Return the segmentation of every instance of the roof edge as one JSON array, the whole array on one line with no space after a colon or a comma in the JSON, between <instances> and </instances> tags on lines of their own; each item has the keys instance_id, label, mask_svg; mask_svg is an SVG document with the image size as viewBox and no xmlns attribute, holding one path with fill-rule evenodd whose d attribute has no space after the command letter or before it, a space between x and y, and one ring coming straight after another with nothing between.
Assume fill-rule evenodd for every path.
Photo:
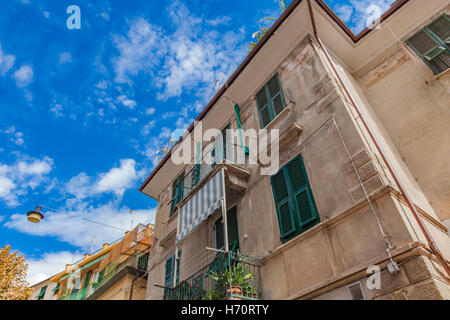
<instances>
[{"instance_id":1,"label":"roof edge","mask_svg":"<svg viewBox=\"0 0 450 320\"><path fill-rule=\"evenodd\" d=\"M240 74L246 67L260 50L268 41L274 33L303 0L293 0L293 1L276 21L264 36L234 72L199 115L185 132L192 133L195 121L201 121L223 95L229 86L231 86ZM334 12L323 0L314 0L343 30L351 39L356 44L373 30L367 27L356 36L349 28ZM173 149L183 141L183 137L181 137L142 184L138 189L141 193L147 185L156 174L160 170L170 157ZM410 0L398 0L392 4L391 8L382 15L380 19L380 23L388 18Z\"/></svg>"}]
</instances>

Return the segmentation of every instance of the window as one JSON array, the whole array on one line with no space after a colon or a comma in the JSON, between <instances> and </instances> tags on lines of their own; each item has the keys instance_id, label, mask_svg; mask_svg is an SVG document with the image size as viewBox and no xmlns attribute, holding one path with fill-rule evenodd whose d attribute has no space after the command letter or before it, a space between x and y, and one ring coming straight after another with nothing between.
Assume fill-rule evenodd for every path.
<instances>
[{"instance_id":1,"label":"window","mask_svg":"<svg viewBox=\"0 0 450 320\"><path fill-rule=\"evenodd\" d=\"M316 208L313 196L307 177L303 162L300 154L278 172L278 173L271 177L271 182L279 224L281 239L283 243L288 241L315 225L320 221Z\"/></svg>"},{"instance_id":2,"label":"window","mask_svg":"<svg viewBox=\"0 0 450 320\"><path fill-rule=\"evenodd\" d=\"M169 216L171 216L174 214L177 204L182 201L184 192L184 173L183 173L173 182L172 187L172 197L171 202L172 202Z\"/></svg>"},{"instance_id":3,"label":"window","mask_svg":"<svg viewBox=\"0 0 450 320\"><path fill-rule=\"evenodd\" d=\"M45 287L42 287L40 292L36 297L37 300L42 300L44 299L45 291L46 293L47 286L43 286Z\"/></svg>"},{"instance_id":4,"label":"window","mask_svg":"<svg viewBox=\"0 0 450 320\"><path fill-rule=\"evenodd\" d=\"M407 42L419 56L432 70L435 74L439 74L447 70L450 66L450 19L448 15L444 14L429 25L414 35L414 36L407 40Z\"/></svg>"},{"instance_id":5,"label":"window","mask_svg":"<svg viewBox=\"0 0 450 320\"><path fill-rule=\"evenodd\" d=\"M84 281L81 294L81 300L85 299L87 294L89 290L88 289L90 282L92 274L92 271L88 271L84 279Z\"/></svg>"},{"instance_id":6,"label":"window","mask_svg":"<svg viewBox=\"0 0 450 320\"><path fill-rule=\"evenodd\" d=\"M365 299L362 287L360 282L358 282L347 286L347 289L350 300L365 300Z\"/></svg>"},{"instance_id":7,"label":"window","mask_svg":"<svg viewBox=\"0 0 450 320\"><path fill-rule=\"evenodd\" d=\"M165 286L164 293L164 298L165 300L169 298L170 293L168 289L165 288L172 288L174 286L173 279L174 281L175 260L175 255L173 255L168 259L166 260L165 269L165 277L164 288ZM176 285L180 284L179 283L180 265L182 250L181 252L181 248L178 252L178 259L176 277Z\"/></svg>"},{"instance_id":8,"label":"window","mask_svg":"<svg viewBox=\"0 0 450 320\"><path fill-rule=\"evenodd\" d=\"M53 290L53 292L55 295L58 294L60 287L60 283L57 283L57 284Z\"/></svg>"},{"instance_id":9,"label":"window","mask_svg":"<svg viewBox=\"0 0 450 320\"><path fill-rule=\"evenodd\" d=\"M147 271L148 267L148 262L149 254L148 252L143 255L140 256L138 260L138 265L137 267L138 269L143 271Z\"/></svg>"},{"instance_id":10,"label":"window","mask_svg":"<svg viewBox=\"0 0 450 320\"><path fill-rule=\"evenodd\" d=\"M233 161L231 153L232 152L232 148L226 148L229 143L230 137L228 137L228 135L227 130L230 129L230 125L228 123L225 128L221 131L222 141L219 140L221 139L214 139L213 144L213 148L211 152L212 161L212 168L216 168L217 164L222 163L224 159L229 161ZM222 150L223 152L220 151Z\"/></svg>"},{"instance_id":11,"label":"window","mask_svg":"<svg viewBox=\"0 0 450 320\"><path fill-rule=\"evenodd\" d=\"M228 231L228 246L230 251L236 252L239 248L239 235L238 230L237 211L237 207L233 207L232 209L228 211L227 215ZM224 225L222 221L222 216L215 223L214 232L215 230L215 235L216 249L225 250L224 241Z\"/></svg>"},{"instance_id":12,"label":"window","mask_svg":"<svg viewBox=\"0 0 450 320\"><path fill-rule=\"evenodd\" d=\"M286 107L285 100L279 79L278 74L275 74L264 86L256 95L256 99L259 115L261 127L264 128Z\"/></svg>"}]
</instances>

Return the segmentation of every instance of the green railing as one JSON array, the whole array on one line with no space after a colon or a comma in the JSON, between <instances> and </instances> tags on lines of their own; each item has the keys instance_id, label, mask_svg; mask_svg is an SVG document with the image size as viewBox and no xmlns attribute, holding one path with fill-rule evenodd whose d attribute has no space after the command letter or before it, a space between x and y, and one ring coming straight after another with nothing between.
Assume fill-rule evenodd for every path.
<instances>
[{"instance_id":1,"label":"green railing","mask_svg":"<svg viewBox=\"0 0 450 320\"><path fill-rule=\"evenodd\" d=\"M246 151L245 147L238 145L229 143L223 144L220 143L207 152L201 159L197 159L195 165L185 174L183 182L183 194L182 199L188 197L192 192L217 166L217 165L226 161L230 163L241 165L245 165L246 159Z\"/></svg>"},{"instance_id":2,"label":"green railing","mask_svg":"<svg viewBox=\"0 0 450 320\"><path fill-rule=\"evenodd\" d=\"M121 263L117 265L113 264L110 264L104 269L108 270L104 276L95 283L91 283L86 289L89 294L85 294L84 299L82 296L82 288L63 295L61 296L60 300L82 300L86 299L100 288L107 282L115 275L126 267L130 266L142 271L147 272L148 262L148 253L141 255L135 254L129 257ZM92 290L90 289L92 285Z\"/></svg>"},{"instance_id":3,"label":"green railing","mask_svg":"<svg viewBox=\"0 0 450 320\"><path fill-rule=\"evenodd\" d=\"M255 300L260 298L261 291L259 270L260 266L260 260L232 252L228 253L219 253L211 263L184 281L174 288L166 288L164 292L164 300L216 300L232 298L239 299Z\"/></svg>"}]
</instances>

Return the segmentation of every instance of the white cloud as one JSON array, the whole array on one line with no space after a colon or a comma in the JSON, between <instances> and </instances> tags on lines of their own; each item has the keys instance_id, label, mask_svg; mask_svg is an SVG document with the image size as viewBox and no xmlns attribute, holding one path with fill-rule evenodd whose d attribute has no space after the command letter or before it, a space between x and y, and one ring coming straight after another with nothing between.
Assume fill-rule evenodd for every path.
<instances>
[{"instance_id":1,"label":"white cloud","mask_svg":"<svg viewBox=\"0 0 450 320\"><path fill-rule=\"evenodd\" d=\"M31 83L32 82L34 73L32 68L28 65L23 65L15 72L13 76L16 81L17 86L21 87L25 87Z\"/></svg>"},{"instance_id":2,"label":"white cloud","mask_svg":"<svg viewBox=\"0 0 450 320\"><path fill-rule=\"evenodd\" d=\"M379 14L380 16L389 9L396 0L375 0L369 1L349 0L350 5L337 7L336 11L344 22L352 28L356 34L368 27L368 22L371 23L378 17L374 15L374 11L368 10L375 5L379 10Z\"/></svg>"},{"instance_id":3,"label":"white cloud","mask_svg":"<svg viewBox=\"0 0 450 320\"><path fill-rule=\"evenodd\" d=\"M50 107L50 111L55 114L56 117L61 117L63 116L62 109L63 111L63 106L62 108L61 104L55 104L51 109Z\"/></svg>"},{"instance_id":4,"label":"white cloud","mask_svg":"<svg viewBox=\"0 0 450 320\"><path fill-rule=\"evenodd\" d=\"M133 100L128 98L126 95L122 95L118 97L118 101L123 105L131 109L135 109L133 108L137 105L136 101Z\"/></svg>"},{"instance_id":5,"label":"white cloud","mask_svg":"<svg viewBox=\"0 0 450 320\"><path fill-rule=\"evenodd\" d=\"M15 60L15 56L10 54L4 54L0 44L0 75L3 76L13 67Z\"/></svg>"},{"instance_id":6,"label":"white cloud","mask_svg":"<svg viewBox=\"0 0 450 320\"><path fill-rule=\"evenodd\" d=\"M163 49L161 32L158 28L150 25L145 19L141 18L136 20L132 23L126 36L121 36L117 35L113 36L113 40L116 47L120 53L119 57L113 59L114 67L116 74L115 82L124 83L129 82L129 76L136 75L142 70L149 69L153 66L158 64L159 58L163 53L159 48Z\"/></svg>"},{"instance_id":7,"label":"white cloud","mask_svg":"<svg viewBox=\"0 0 450 320\"><path fill-rule=\"evenodd\" d=\"M50 180L47 175L49 174L53 167L53 161L50 157L45 157L41 160L24 156L23 158L18 160L13 164L9 165L0 163L0 200L3 200L7 206L14 207L20 205L19 198L26 195L29 190L33 190Z\"/></svg>"},{"instance_id":8,"label":"white cloud","mask_svg":"<svg viewBox=\"0 0 450 320\"><path fill-rule=\"evenodd\" d=\"M174 1L168 8L169 19L176 28L174 32L164 31L141 18L131 21L129 30L125 36L121 35L113 36L115 46L119 51L119 56L113 59L117 83L131 83L131 78L140 73L153 75L153 83L159 90L157 98L164 101L170 98L180 96L183 92L196 88L195 95L203 100L209 99L213 91L215 81L226 78L229 73L236 68L240 60L244 58L246 53L245 46L241 43L245 36L245 31L242 27L237 33L231 31L223 33L212 29L211 27L230 22L228 17L205 19L192 15L184 4L179 1Z\"/></svg>"},{"instance_id":9,"label":"white cloud","mask_svg":"<svg viewBox=\"0 0 450 320\"><path fill-rule=\"evenodd\" d=\"M61 52L59 56L59 64L64 64L71 63L72 61L72 56L70 52Z\"/></svg>"},{"instance_id":10,"label":"white cloud","mask_svg":"<svg viewBox=\"0 0 450 320\"><path fill-rule=\"evenodd\" d=\"M18 132L14 126L11 126L4 130L0 130L0 132L1 132L5 133L8 137L10 141L19 146L23 145L24 144L23 133L19 131Z\"/></svg>"},{"instance_id":11,"label":"white cloud","mask_svg":"<svg viewBox=\"0 0 450 320\"><path fill-rule=\"evenodd\" d=\"M139 223L153 223L155 217L156 209L145 209L135 210L130 214L130 208L126 206L121 207L115 202L110 202L96 207L92 206L85 202L75 202L75 208L71 210L66 210L63 208L59 208L58 213L50 212L44 212L45 218L43 223L35 224L27 223L25 214L13 214L3 226L28 234L36 236L48 236L55 237L60 241L65 242L89 252L91 246L95 250L101 247L102 243L110 243L118 239L123 236L125 230L130 230L132 221L134 227ZM103 223L112 227L102 225Z\"/></svg>"},{"instance_id":12,"label":"white cloud","mask_svg":"<svg viewBox=\"0 0 450 320\"><path fill-rule=\"evenodd\" d=\"M136 171L136 162L132 159L124 159L120 161L120 166L112 168L107 173L101 173L94 181L94 178L90 177L84 172L70 179L66 184L64 188L65 192L75 197L75 199L84 199L105 193L113 193L117 198L121 198L127 189L134 187L138 177Z\"/></svg>"},{"instance_id":13,"label":"white cloud","mask_svg":"<svg viewBox=\"0 0 450 320\"><path fill-rule=\"evenodd\" d=\"M110 171L106 173L101 175L94 188L94 190L98 193L112 192L118 197L122 197L126 189L133 187L137 179L137 176L135 168L135 160L131 159L120 160L120 167L111 169Z\"/></svg>"},{"instance_id":14,"label":"white cloud","mask_svg":"<svg viewBox=\"0 0 450 320\"><path fill-rule=\"evenodd\" d=\"M155 127L156 123L156 122L157 121L153 120L149 122L143 127L143 128L141 132L142 135L145 136L149 135L150 134L150 130Z\"/></svg>"},{"instance_id":15,"label":"white cloud","mask_svg":"<svg viewBox=\"0 0 450 320\"><path fill-rule=\"evenodd\" d=\"M79 253L73 253L66 251L62 251L60 252L50 252L43 254L43 256L38 259L31 258L27 260L29 267L27 274L27 279L31 286L32 285L36 284L64 270L66 265L75 262L83 256Z\"/></svg>"},{"instance_id":16,"label":"white cloud","mask_svg":"<svg viewBox=\"0 0 450 320\"><path fill-rule=\"evenodd\" d=\"M148 108L145 110L145 114L147 115L151 115L155 114L156 110L155 108Z\"/></svg>"},{"instance_id":17,"label":"white cloud","mask_svg":"<svg viewBox=\"0 0 450 320\"><path fill-rule=\"evenodd\" d=\"M347 23L348 22L349 22L353 12L353 10L352 6L348 5L341 5L336 8L336 12L341 19L342 20Z\"/></svg>"}]
</instances>

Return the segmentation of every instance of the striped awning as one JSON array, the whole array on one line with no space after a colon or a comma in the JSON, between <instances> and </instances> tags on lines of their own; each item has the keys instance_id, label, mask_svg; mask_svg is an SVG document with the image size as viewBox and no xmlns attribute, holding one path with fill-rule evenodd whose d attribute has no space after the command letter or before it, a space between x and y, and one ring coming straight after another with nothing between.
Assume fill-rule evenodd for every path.
<instances>
[{"instance_id":1,"label":"striped awning","mask_svg":"<svg viewBox=\"0 0 450 320\"><path fill-rule=\"evenodd\" d=\"M219 208L221 207L221 201L223 197L223 184L222 186L223 169L221 169L187 202L179 209L179 215L177 233L177 243L184 239L188 235Z\"/></svg>"}]
</instances>

